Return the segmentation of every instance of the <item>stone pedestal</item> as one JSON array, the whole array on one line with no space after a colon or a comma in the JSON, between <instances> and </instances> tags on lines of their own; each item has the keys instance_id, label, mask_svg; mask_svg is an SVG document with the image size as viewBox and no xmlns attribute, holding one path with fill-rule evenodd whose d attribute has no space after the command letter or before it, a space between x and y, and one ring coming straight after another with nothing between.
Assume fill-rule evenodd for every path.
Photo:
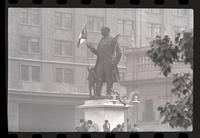
<instances>
[{"instance_id":1,"label":"stone pedestal","mask_svg":"<svg viewBox=\"0 0 200 138\"><path fill-rule=\"evenodd\" d=\"M130 108L130 105L126 105L126 106L122 104L117 100L105 99L99 99L95 100L86 100L84 104L78 107L84 109L84 114L86 122L87 120L91 120L99 126L100 131L103 131L103 125L106 119L107 120L109 121L111 126L110 125L111 131L117 124L121 124L124 122L125 118L125 111L126 113L129 106Z\"/></svg>"}]
</instances>

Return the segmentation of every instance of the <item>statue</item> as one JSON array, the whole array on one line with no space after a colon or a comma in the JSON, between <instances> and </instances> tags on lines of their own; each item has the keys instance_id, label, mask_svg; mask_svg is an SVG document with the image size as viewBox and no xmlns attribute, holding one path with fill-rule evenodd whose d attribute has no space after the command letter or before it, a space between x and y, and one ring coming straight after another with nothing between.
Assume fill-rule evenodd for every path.
<instances>
[{"instance_id":1,"label":"statue","mask_svg":"<svg viewBox=\"0 0 200 138\"><path fill-rule=\"evenodd\" d=\"M102 87L104 82L108 83L107 84L107 88L106 95L109 97L111 97L112 87L113 87L113 83L119 81L119 72L117 66L121 58L121 56L122 54L117 41L119 37L119 35L118 35L115 37L114 38L109 35L110 31L110 28L106 27L103 27L101 30L102 38L98 44L97 49L92 46L91 43L86 42L87 47L91 50L91 52L97 56L96 64L95 65L94 69L97 76L96 85L96 93L97 97L100 97L101 95Z\"/></svg>"},{"instance_id":2,"label":"statue","mask_svg":"<svg viewBox=\"0 0 200 138\"><path fill-rule=\"evenodd\" d=\"M87 78L89 86L90 97L94 96L95 98L96 96L96 83L97 77L95 71L95 69L94 68L90 68L88 65L88 78Z\"/></svg>"}]
</instances>

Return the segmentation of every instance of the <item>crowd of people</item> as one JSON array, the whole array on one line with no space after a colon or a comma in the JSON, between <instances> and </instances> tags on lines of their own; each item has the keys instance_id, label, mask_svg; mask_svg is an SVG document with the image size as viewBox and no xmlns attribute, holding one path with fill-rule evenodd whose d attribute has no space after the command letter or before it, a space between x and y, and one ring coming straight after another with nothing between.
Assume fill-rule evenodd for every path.
<instances>
[{"instance_id":1,"label":"crowd of people","mask_svg":"<svg viewBox=\"0 0 200 138\"><path fill-rule=\"evenodd\" d=\"M105 120L105 121L102 127L103 127L103 131L106 132L134 132L141 131L141 129L137 126L139 125L135 124L132 126L129 119L127 117L126 121L121 124L117 124L113 129L110 128L110 124L108 120ZM76 131L79 132L99 132L100 130L100 129L96 123L95 123L91 120L85 121L87 120L81 119L80 118L80 122L79 126L76 127Z\"/></svg>"},{"instance_id":2,"label":"crowd of people","mask_svg":"<svg viewBox=\"0 0 200 138\"><path fill-rule=\"evenodd\" d=\"M77 132L98 132L99 130L99 129L98 125L91 120L88 120L87 123L84 119L80 119L80 123L79 126L78 126L75 128Z\"/></svg>"}]
</instances>

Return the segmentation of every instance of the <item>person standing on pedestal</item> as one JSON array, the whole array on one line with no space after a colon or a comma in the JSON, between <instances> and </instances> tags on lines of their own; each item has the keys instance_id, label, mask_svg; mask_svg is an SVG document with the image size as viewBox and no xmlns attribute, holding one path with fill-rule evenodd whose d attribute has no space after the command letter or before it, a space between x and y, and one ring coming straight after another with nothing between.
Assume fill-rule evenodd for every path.
<instances>
[{"instance_id":1,"label":"person standing on pedestal","mask_svg":"<svg viewBox=\"0 0 200 138\"><path fill-rule=\"evenodd\" d=\"M103 126L104 133L105 132L110 132L110 124L107 119L106 121L105 119L105 122Z\"/></svg>"},{"instance_id":2,"label":"person standing on pedestal","mask_svg":"<svg viewBox=\"0 0 200 138\"><path fill-rule=\"evenodd\" d=\"M98 97L102 96L101 95L102 88L103 84L103 82L106 82L107 84L107 91L106 95L110 97L111 95L113 84L113 82L117 82L117 77L119 76L119 72L117 66L117 65L121 58L122 53L117 42L117 40L113 44L113 37L110 36L110 28L106 27L103 27L101 30L102 38L98 44L97 49L92 46L91 43L86 43L87 46L91 51L93 53L97 56L96 64L95 65L95 69L97 77L96 92Z\"/></svg>"}]
</instances>

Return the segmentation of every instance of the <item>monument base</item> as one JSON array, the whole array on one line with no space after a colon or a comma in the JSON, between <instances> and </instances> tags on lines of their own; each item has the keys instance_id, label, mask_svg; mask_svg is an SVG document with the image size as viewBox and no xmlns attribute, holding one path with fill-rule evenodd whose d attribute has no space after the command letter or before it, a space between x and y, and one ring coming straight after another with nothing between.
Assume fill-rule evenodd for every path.
<instances>
[{"instance_id":1,"label":"monument base","mask_svg":"<svg viewBox=\"0 0 200 138\"><path fill-rule=\"evenodd\" d=\"M130 105L126 105L122 104L117 100L107 99L98 99L94 100L86 100L84 104L79 106L79 108L84 109L84 116L86 121L88 120L92 120L93 122L97 124L101 132L102 130L103 132L103 125L106 119L107 120L108 120L110 124L110 129L112 130L116 125L121 124L124 122L125 118L125 113Z\"/></svg>"}]
</instances>

